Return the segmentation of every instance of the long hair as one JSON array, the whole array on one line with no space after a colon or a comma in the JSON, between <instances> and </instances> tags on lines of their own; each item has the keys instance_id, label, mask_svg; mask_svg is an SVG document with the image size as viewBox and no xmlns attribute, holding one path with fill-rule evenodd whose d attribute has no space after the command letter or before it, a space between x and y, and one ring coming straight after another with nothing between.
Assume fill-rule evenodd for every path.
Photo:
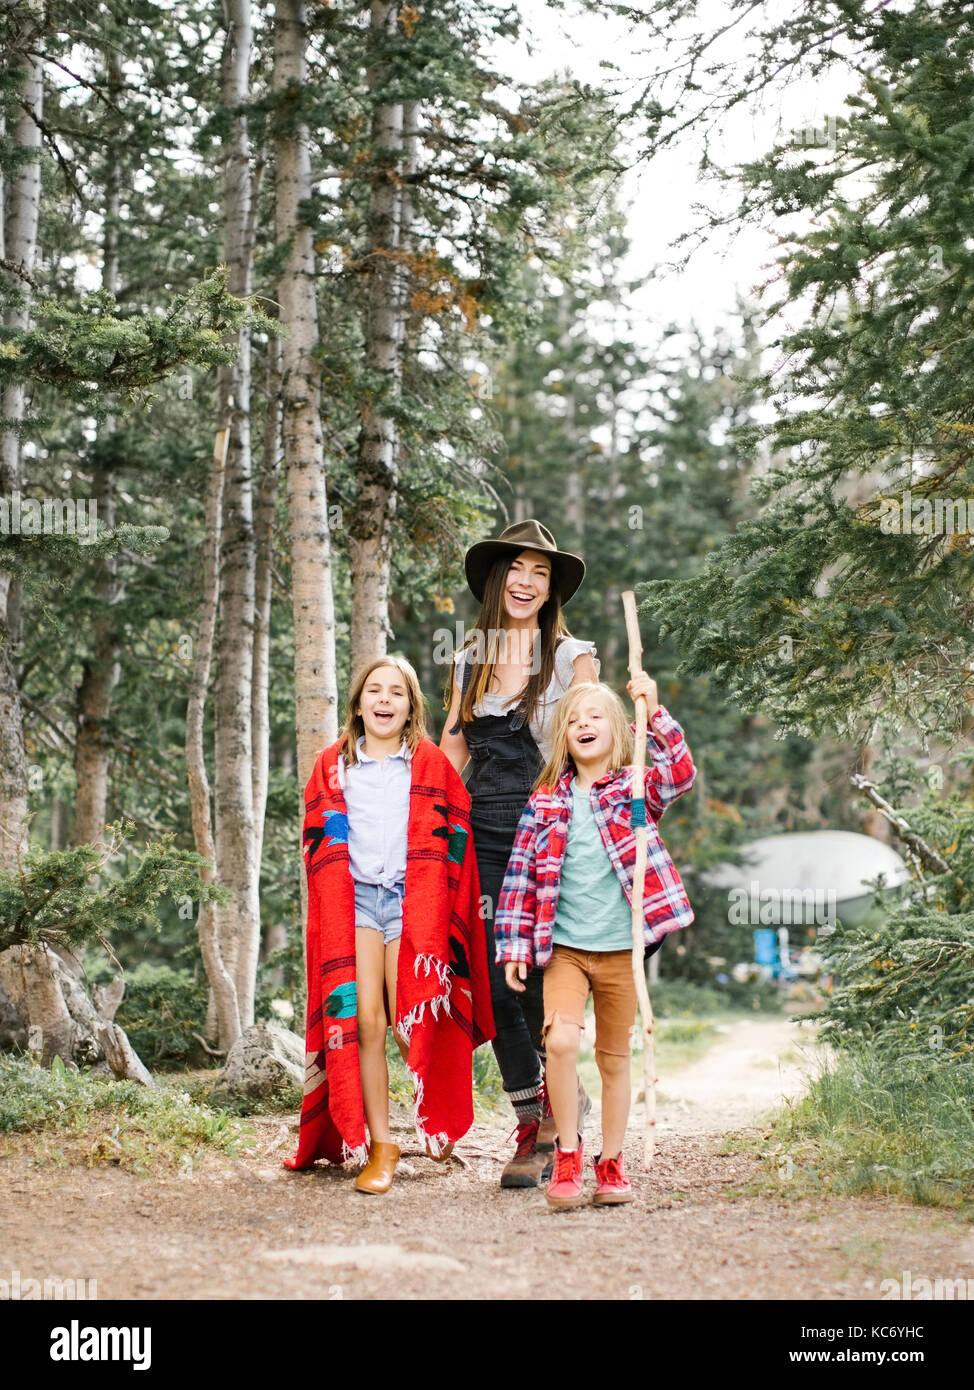
<instances>
[{"instance_id":1,"label":"long hair","mask_svg":"<svg viewBox=\"0 0 974 1390\"><path fill-rule=\"evenodd\" d=\"M409 698L409 712L403 734L408 748L412 754L426 735L425 706L416 671L406 659L394 655L374 658L359 670L350 688L347 701L345 723L339 737L339 745L347 767L358 762L357 740L365 733L360 707L361 696L368 679L377 669L390 666L401 673Z\"/></svg>"},{"instance_id":2,"label":"long hair","mask_svg":"<svg viewBox=\"0 0 974 1390\"><path fill-rule=\"evenodd\" d=\"M535 784L534 790L544 787L552 788L567 770L578 771L568 749L568 721L574 709L582 699L596 695L602 698L609 717L612 740L610 755L610 770L614 772L631 764L633 756L633 737L622 699L605 683L583 682L572 686L559 701L555 714L550 755Z\"/></svg>"},{"instance_id":3,"label":"long hair","mask_svg":"<svg viewBox=\"0 0 974 1390\"><path fill-rule=\"evenodd\" d=\"M461 724L473 721L475 709L489 690L500 653L501 636L509 621L504 604L506 581L514 555L499 557L491 567L484 585L483 598L475 627L468 636L465 647L480 646L484 660L475 659L471 676L460 710ZM556 645L559 639L570 636L562 615L557 562L552 556L549 596L538 613L540 660L536 662L538 669L531 672L523 689L518 707L524 711L526 724L533 718L538 704L551 681L554 671ZM452 700L453 671L451 671L446 694L446 708Z\"/></svg>"}]
</instances>

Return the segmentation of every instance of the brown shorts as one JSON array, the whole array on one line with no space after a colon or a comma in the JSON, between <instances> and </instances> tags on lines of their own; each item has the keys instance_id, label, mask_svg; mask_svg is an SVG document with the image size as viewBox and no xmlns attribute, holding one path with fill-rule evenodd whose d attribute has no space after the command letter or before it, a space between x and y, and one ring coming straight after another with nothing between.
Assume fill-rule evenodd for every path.
<instances>
[{"instance_id":1,"label":"brown shorts","mask_svg":"<svg viewBox=\"0 0 974 1390\"><path fill-rule=\"evenodd\" d=\"M547 1032L557 1011L561 1021L584 1027L586 1003L590 989L593 996L596 1027L596 1051L612 1055L628 1055L631 1050L631 1030L634 1025L638 1003L632 968L632 954L629 950L609 952L587 952L556 944L543 976L544 1009L545 1015L543 1031Z\"/></svg>"}]
</instances>

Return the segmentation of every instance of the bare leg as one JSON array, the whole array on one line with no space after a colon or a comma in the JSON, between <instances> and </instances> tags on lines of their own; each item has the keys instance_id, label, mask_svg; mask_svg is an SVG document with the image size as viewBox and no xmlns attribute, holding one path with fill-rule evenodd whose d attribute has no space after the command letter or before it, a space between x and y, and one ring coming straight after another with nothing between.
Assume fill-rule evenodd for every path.
<instances>
[{"instance_id":1,"label":"bare leg","mask_svg":"<svg viewBox=\"0 0 974 1390\"><path fill-rule=\"evenodd\" d=\"M356 945L357 1019L360 1072L364 1108L371 1142L391 1142L389 1119L388 1072L385 1054L387 1022L383 994L385 946L382 933L372 928L355 927Z\"/></svg>"},{"instance_id":2,"label":"bare leg","mask_svg":"<svg viewBox=\"0 0 974 1390\"><path fill-rule=\"evenodd\" d=\"M557 1141L560 1147L573 1148L577 1146L578 1093L577 1063L581 1030L576 1024L562 1022L559 1014L555 1012L545 1038L547 1065L546 1070L548 1095L557 1129Z\"/></svg>"},{"instance_id":3,"label":"bare leg","mask_svg":"<svg viewBox=\"0 0 974 1390\"><path fill-rule=\"evenodd\" d=\"M631 1101L631 1057L606 1053L596 1050L596 1060L602 1080L602 1160L618 1157L624 1142Z\"/></svg>"},{"instance_id":4,"label":"bare leg","mask_svg":"<svg viewBox=\"0 0 974 1390\"><path fill-rule=\"evenodd\" d=\"M408 1059L408 1046L398 1033L395 1028L397 993L397 979L398 963L401 938L399 938L385 946L385 979L386 989L389 1005L389 1025L393 1027L394 1037L404 1062Z\"/></svg>"}]
</instances>

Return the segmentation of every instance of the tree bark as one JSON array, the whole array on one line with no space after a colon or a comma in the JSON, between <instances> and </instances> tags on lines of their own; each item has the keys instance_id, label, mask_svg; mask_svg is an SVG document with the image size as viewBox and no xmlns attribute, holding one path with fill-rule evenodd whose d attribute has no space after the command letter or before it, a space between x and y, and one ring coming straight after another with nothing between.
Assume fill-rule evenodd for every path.
<instances>
[{"instance_id":1,"label":"tree bark","mask_svg":"<svg viewBox=\"0 0 974 1390\"><path fill-rule=\"evenodd\" d=\"M219 913L221 955L236 987L239 1027L247 1028L252 1022L260 936L259 883L252 782L253 735L252 720L256 575L250 405L251 330L240 328L235 362L220 372L220 417L229 427L220 555L219 615L214 702L214 809L217 880L230 891L231 900ZM231 134L225 145L223 179L224 213L224 258L229 268L229 291L246 298L252 293L253 233L250 149L245 105L248 99L252 38L249 0L224 0L227 29L222 75L222 104L232 115ZM220 1046L229 1046L234 1039L221 1035Z\"/></svg>"},{"instance_id":2,"label":"tree bark","mask_svg":"<svg viewBox=\"0 0 974 1390\"><path fill-rule=\"evenodd\" d=\"M298 783L301 793L300 815L303 820L303 791L319 752L337 738L337 704L334 612L329 529L320 409L320 375L314 356L319 341L312 229L300 213L311 192L308 129L300 110L306 81L306 12L303 0L280 0L276 3L273 88L278 103L275 127L276 182L275 197L276 240L282 257L277 292L282 326L289 331L282 339L282 433L290 538L294 624ZM301 873L302 909L306 912L306 878Z\"/></svg>"},{"instance_id":3,"label":"tree bark","mask_svg":"<svg viewBox=\"0 0 974 1390\"><path fill-rule=\"evenodd\" d=\"M186 719L186 760L195 848L212 866L216 858L212 831L210 789L205 760L203 732L207 689L211 665L219 590L219 558L222 529L222 497L228 432L222 429L217 436L206 502L205 530L201 561L203 595ZM218 904L203 904L200 909L197 926L203 960L211 990L217 1036L232 1045L241 1032L236 986L223 959ZM213 869L204 869L199 875L206 883L213 880Z\"/></svg>"},{"instance_id":4,"label":"tree bark","mask_svg":"<svg viewBox=\"0 0 974 1390\"><path fill-rule=\"evenodd\" d=\"M26 156L9 179L4 205L0 205L5 270L23 295L23 301L8 310L4 319L8 329L25 329L29 321L29 303L36 252L41 185L40 123L43 113L43 76L40 56L22 57L26 74L20 111L12 132L12 144ZM22 704L11 652L11 638L16 639L17 622L11 572L0 570L0 867L15 867L27 846L27 785ZM7 497L23 490L24 476L19 434L15 425L0 434L0 492ZM16 423L25 419L26 387L20 380L4 387L0 411L4 419Z\"/></svg>"},{"instance_id":5,"label":"tree bark","mask_svg":"<svg viewBox=\"0 0 974 1390\"><path fill-rule=\"evenodd\" d=\"M388 609L392 528L397 505L398 471L396 421L392 410L400 393L404 303L400 244L403 210L401 170L404 144L404 110L402 102L380 102L374 110L372 137L373 168L368 219L369 251L369 285L364 364L371 379L363 408L358 455L358 492L349 530L349 552L352 582L351 659L353 673L369 660L385 654L390 630ZM399 6L386 0L372 0L370 11L371 41L377 47L395 33ZM369 84L374 93L380 92L389 78L380 53L369 67ZM414 125L417 113L416 103L410 103Z\"/></svg>"},{"instance_id":6,"label":"tree bark","mask_svg":"<svg viewBox=\"0 0 974 1390\"><path fill-rule=\"evenodd\" d=\"M104 732L111 713L112 697L120 676L120 639L111 610L122 598L115 555L95 560L93 568L93 590L105 609L95 622L92 658L85 660L76 698L76 730L75 753L76 793L72 845L104 843L110 760L110 746ZM102 288L116 296L120 281L118 235L122 175L118 141L109 135L106 141L106 158ZM96 467L92 481L98 516L110 530L115 526L115 470L112 461L103 461ZM119 53L110 49L107 55L108 88L113 99L117 104L123 84ZM101 452L105 453L105 443L116 430L116 416L108 415L99 429Z\"/></svg>"},{"instance_id":7,"label":"tree bark","mask_svg":"<svg viewBox=\"0 0 974 1390\"><path fill-rule=\"evenodd\" d=\"M73 977L58 954L47 946L24 944L10 947L0 955L0 981L27 1025L28 1047L42 1066L48 1067L55 1056L78 1065L90 1065L105 1058L117 1078L134 1080L150 1088L156 1084L135 1052L122 1028L112 1021L125 989L120 979L97 995L102 1011L91 1001L80 983Z\"/></svg>"},{"instance_id":8,"label":"tree bark","mask_svg":"<svg viewBox=\"0 0 974 1390\"><path fill-rule=\"evenodd\" d=\"M281 470L281 405L280 340L272 336L267 349L267 391L262 460L255 515L257 557L253 695L253 793L257 860L260 865L262 855L269 769L269 701L271 610L273 594L273 552L275 501ZM263 954L265 958L287 944L287 932L283 922L263 922ZM283 973L277 968L271 979L272 986L279 987L283 982Z\"/></svg>"}]
</instances>

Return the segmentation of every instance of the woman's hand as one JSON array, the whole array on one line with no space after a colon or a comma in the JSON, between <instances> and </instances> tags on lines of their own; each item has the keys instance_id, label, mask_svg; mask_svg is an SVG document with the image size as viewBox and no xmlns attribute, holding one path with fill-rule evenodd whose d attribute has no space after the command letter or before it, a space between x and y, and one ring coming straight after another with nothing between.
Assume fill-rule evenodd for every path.
<instances>
[{"instance_id":1,"label":"woman's hand","mask_svg":"<svg viewBox=\"0 0 974 1390\"><path fill-rule=\"evenodd\" d=\"M525 982L527 974L527 965L523 962L505 961L504 966L506 984L516 992L524 992L526 988Z\"/></svg>"},{"instance_id":2,"label":"woman's hand","mask_svg":"<svg viewBox=\"0 0 974 1390\"><path fill-rule=\"evenodd\" d=\"M634 679L627 682L627 689L634 702L640 696L646 698L648 718L651 718L659 707L657 684L645 671L639 671Z\"/></svg>"}]
</instances>

